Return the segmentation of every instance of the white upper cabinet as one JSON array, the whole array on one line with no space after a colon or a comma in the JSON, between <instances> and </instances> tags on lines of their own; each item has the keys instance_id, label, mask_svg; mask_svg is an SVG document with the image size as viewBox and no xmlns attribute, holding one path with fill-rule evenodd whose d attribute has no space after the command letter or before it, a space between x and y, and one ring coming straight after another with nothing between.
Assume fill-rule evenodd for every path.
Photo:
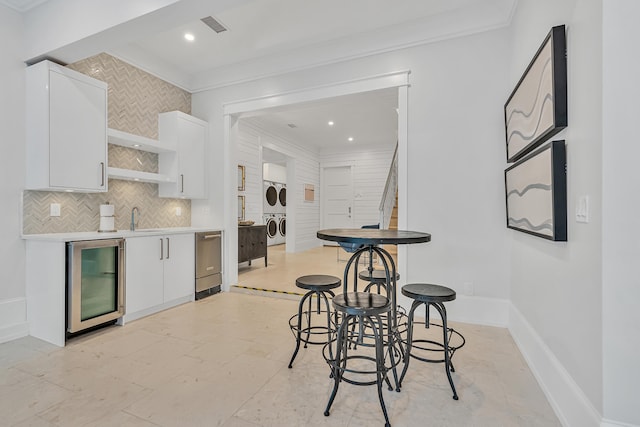
<instances>
[{"instance_id":1,"label":"white upper cabinet","mask_svg":"<svg viewBox=\"0 0 640 427\"><path fill-rule=\"evenodd\" d=\"M176 177L176 183L159 183L159 197L198 199L206 198L205 151L205 144L209 123L178 111L163 113L159 114L159 142L167 144L175 144L176 153L165 152L159 154L159 170L167 175Z\"/></svg>"},{"instance_id":2,"label":"white upper cabinet","mask_svg":"<svg viewBox=\"0 0 640 427\"><path fill-rule=\"evenodd\" d=\"M107 84L98 80L48 61L43 61L26 69L27 104L26 125L27 165L26 188L31 189L60 191L71 190L83 192L107 192Z\"/></svg>"}]
</instances>

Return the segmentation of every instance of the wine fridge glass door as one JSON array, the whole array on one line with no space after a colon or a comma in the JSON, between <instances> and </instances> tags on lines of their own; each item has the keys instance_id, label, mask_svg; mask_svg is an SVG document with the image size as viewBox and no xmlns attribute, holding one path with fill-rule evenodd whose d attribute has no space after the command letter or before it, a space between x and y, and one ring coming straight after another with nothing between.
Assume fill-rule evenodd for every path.
<instances>
[{"instance_id":1,"label":"wine fridge glass door","mask_svg":"<svg viewBox=\"0 0 640 427\"><path fill-rule=\"evenodd\" d=\"M116 319L124 315L124 239L109 239L108 240L69 242L67 248L68 323L67 328L68 332L75 333Z\"/></svg>"}]
</instances>

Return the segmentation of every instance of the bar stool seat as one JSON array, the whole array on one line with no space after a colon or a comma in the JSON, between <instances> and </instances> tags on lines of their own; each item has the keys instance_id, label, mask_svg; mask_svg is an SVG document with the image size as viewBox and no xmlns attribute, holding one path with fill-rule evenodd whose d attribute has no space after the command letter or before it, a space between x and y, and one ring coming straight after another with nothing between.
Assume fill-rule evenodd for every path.
<instances>
[{"instance_id":1,"label":"bar stool seat","mask_svg":"<svg viewBox=\"0 0 640 427\"><path fill-rule=\"evenodd\" d=\"M465 342L464 337L458 332L447 326L447 316L444 302L456 300L456 291L442 285L418 283L420 284L407 284L401 288L402 294L414 300L408 316L406 347L403 371L400 378L401 384L409 366L410 359L414 358L425 362L438 363L444 363L447 377L453 392L453 399L458 401L458 396L452 379L451 372L455 372L451 359L455 351L463 346ZM442 320L443 342L424 339L413 339L413 332L414 324L424 324L427 329L431 325L429 313L429 307L435 307L439 313ZM417 308L425 304L425 322L414 322L414 315ZM425 352L433 352L435 351L444 353L444 359L433 359L424 356ZM450 343L451 337L455 335L462 343L453 347ZM425 344L431 346L426 348Z\"/></svg>"},{"instance_id":2,"label":"bar stool seat","mask_svg":"<svg viewBox=\"0 0 640 427\"><path fill-rule=\"evenodd\" d=\"M289 319L289 324L292 331L296 337L296 346L288 367L292 369L292 364L298 353L300 347L300 343L303 342L306 349L308 344L317 345L324 345L332 340L332 335L335 330L335 324L331 318L331 310L327 294L334 298L335 294L332 290L341 286L341 279L334 276L317 274L298 277L296 280L296 287L309 291L301 298L299 305L298 312ZM313 325L312 320L312 313L319 315L326 313L326 323L317 325ZM317 305L316 310L312 310L312 297L316 295ZM304 305L308 300L308 308L304 311ZM324 301L324 309L321 309L321 301ZM324 338L318 338L321 334ZM305 321L303 326L303 317Z\"/></svg>"},{"instance_id":3,"label":"bar stool seat","mask_svg":"<svg viewBox=\"0 0 640 427\"><path fill-rule=\"evenodd\" d=\"M331 407L336 396L339 385L342 381L355 385L377 385L379 399L385 419L385 426L390 427L388 416L382 393L382 385L385 381L390 391L393 389L387 375L389 367L385 366L385 346L390 344L390 340L384 338L390 334L390 329L385 333L386 327L381 319L382 315L389 315L391 308L391 301L385 296L367 292L352 292L337 295L333 299L333 306L336 313L340 313L342 319L337 331L335 358L331 349L329 357L325 356L331 368L334 383L334 387L326 408L324 415L329 416ZM349 354L350 351L356 352L355 348L351 349L351 343L357 343L360 349L371 347L375 347L375 357L360 351L356 354ZM367 369L363 366L362 361L374 362L375 368ZM362 376L375 375L375 380L366 381ZM373 338L373 344L363 342L363 338ZM325 346L331 348L333 341ZM396 369L392 359L391 365ZM359 328L354 327L359 324Z\"/></svg>"},{"instance_id":4,"label":"bar stool seat","mask_svg":"<svg viewBox=\"0 0 640 427\"><path fill-rule=\"evenodd\" d=\"M371 282L386 282L386 273L384 269L374 269L371 273L367 270L362 270L359 274L359 279ZM396 272L396 280L400 280L400 274Z\"/></svg>"},{"instance_id":5,"label":"bar stool seat","mask_svg":"<svg viewBox=\"0 0 640 427\"><path fill-rule=\"evenodd\" d=\"M296 279L296 286L302 289L313 291L326 291L340 287L342 282L338 277L333 276L329 275L317 274L309 275L302 276Z\"/></svg>"},{"instance_id":6,"label":"bar stool seat","mask_svg":"<svg viewBox=\"0 0 640 427\"><path fill-rule=\"evenodd\" d=\"M359 272L358 277L359 279L364 281L369 282L364 289L365 292L370 292L371 287L376 286L377 288L377 292L380 293L382 287L387 291L387 287L386 280L387 280L386 273L384 269L373 269L371 272L367 269ZM395 280L398 281L400 277L399 273L396 272ZM390 276L391 280L393 278Z\"/></svg>"},{"instance_id":7,"label":"bar stool seat","mask_svg":"<svg viewBox=\"0 0 640 427\"><path fill-rule=\"evenodd\" d=\"M402 294L408 297L421 302L444 302L456 300L456 292L450 288L434 284L421 284L410 284L403 286L401 290Z\"/></svg>"}]
</instances>

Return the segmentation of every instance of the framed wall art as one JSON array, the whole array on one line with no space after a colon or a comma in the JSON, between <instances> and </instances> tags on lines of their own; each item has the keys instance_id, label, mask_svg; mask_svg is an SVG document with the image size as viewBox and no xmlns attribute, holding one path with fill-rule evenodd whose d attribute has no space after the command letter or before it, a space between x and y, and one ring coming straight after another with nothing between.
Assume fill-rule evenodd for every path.
<instances>
[{"instance_id":1,"label":"framed wall art","mask_svg":"<svg viewBox=\"0 0 640 427\"><path fill-rule=\"evenodd\" d=\"M237 197L238 201L238 207L237 205L238 213L238 220L242 222L245 218L245 196L239 196Z\"/></svg>"},{"instance_id":2,"label":"framed wall art","mask_svg":"<svg viewBox=\"0 0 640 427\"><path fill-rule=\"evenodd\" d=\"M315 199L315 188L313 184L304 184L304 201L307 202L313 202Z\"/></svg>"},{"instance_id":3,"label":"framed wall art","mask_svg":"<svg viewBox=\"0 0 640 427\"><path fill-rule=\"evenodd\" d=\"M245 189L245 166L243 165L238 165L237 174L237 187L238 191L244 191Z\"/></svg>"},{"instance_id":4,"label":"framed wall art","mask_svg":"<svg viewBox=\"0 0 640 427\"><path fill-rule=\"evenodd\" d=\"M567 70L565 25L560 25L552 28L506 102L504 107L506 138L507 161L512 162L521 158L546 141L567 126Z\"/></svg>"},{"instance_id":5,"label":"framed wall art","mask_svg":"<svg viewBox=\"0 0 640 427\"><path fill-rule=\"evenodd\" d=\"M553 141L553 142L523 158L505 170L506 213L507 219L507 227L554 241L567 241L566 151L564 141Z\"/></svg>"}]
</instances>

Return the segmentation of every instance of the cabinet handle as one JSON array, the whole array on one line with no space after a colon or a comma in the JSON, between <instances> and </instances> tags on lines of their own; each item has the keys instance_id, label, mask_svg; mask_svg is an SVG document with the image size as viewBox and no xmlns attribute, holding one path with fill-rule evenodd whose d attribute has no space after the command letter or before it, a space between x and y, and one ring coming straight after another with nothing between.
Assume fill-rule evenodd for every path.
<instances>
[{"instance_id":1,"label":"cabinet handle","mask_svg":"<svg viewBox=\"0 0 640 427\"><path fill-rule=\"evenodd\" d=\"M184 174L179 175L181 176L181 193L184 193Z\"/></svg>"},{"instance_id":2,"label":"cabinet handle","mask_svg":"<svg viewBox=\"0 0 640 427\"><path fill-rule=\"evenodd\" d=\"M167 246L167 254L166 259L169 259L170 257L170 239L168 238L166 238Z\"/></svg>"},{"instance_id":3,"label":"cabinet handle","mask_svg":"<svg viewBox=\"0 0 640 427\"><path fill-rule=\"evenodd\" d=\"M163 260L164 258L164 249L163 240L164 239L160 238L161 248L160 260Z\"/></svg>"},{"instance_id":4,"label":"cabinet handle","mask_svg":"<svg viewBox=\"0 0 640 427\"><path fill-rule=\"evenodd\" d=\"M105 185L105 164L104 162L100 162L101 168L101 187L104 187Z\"/></svg>"}]
</instances>

